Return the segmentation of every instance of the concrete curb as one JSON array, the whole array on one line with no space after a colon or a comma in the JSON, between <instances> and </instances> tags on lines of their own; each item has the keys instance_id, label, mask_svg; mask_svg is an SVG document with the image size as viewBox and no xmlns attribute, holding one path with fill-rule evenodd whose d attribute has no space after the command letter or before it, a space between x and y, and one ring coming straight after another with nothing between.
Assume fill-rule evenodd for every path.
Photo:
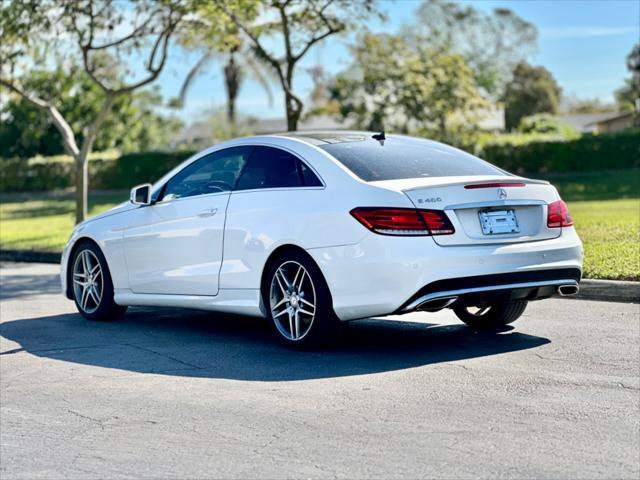
<instances>
[{"instance_id":1,"label":"concrete curb","mask_svg":"<svg viewBox=\"0 0 640 480\"><path fill-rule=\"evenodd\" d=\"M583 279L580 284L580 292L575 296L566 298L603 301L631 303L640 303L640 282L604 280L595 280ZM46 252L27 250L8 250L2 249L0 252L0 261L26 262L35 263L45 263L60 264L61 253L53 252Z\"/></svg>"},{"instance_id":2,"label":"concrete curb","mask_svg":"<svg viewBox=\"0 0 640 480\"><path fill-rule=\"evenodd\" d=\"M40 251L24 250L0 249L0 261L26 262L29 263L44 263L59 264L61 260L61 253Z\"/></svg>"},{"instance_id":3,"label":"concrete curb","mask_svg":"<svg viewBox=\"0 0 640 480\"><path fill-rule=\"evenodd\" d=\"M605 280L594 280L586 279L581 281L579 292L574 298L580 299L632 303L640 303L640 282Z\"/></svg>"}]
</instances>

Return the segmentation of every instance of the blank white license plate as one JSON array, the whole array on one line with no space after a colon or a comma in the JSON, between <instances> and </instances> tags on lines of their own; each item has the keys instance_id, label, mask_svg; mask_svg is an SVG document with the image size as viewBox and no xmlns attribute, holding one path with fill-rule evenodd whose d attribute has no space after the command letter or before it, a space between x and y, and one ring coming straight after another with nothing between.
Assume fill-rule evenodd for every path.
<instances>
[{"instance_id":1,"label":"blank white license plate","mask_svg":"<svg viewBox=\"0 0 640 480\"><path fill-rule=\"evenodd\" d=\"M504 234L519 233L520 230L514 210L487 210L479 212L480 224L484 235L491 235Z\"/></svg>"}]
</instances>

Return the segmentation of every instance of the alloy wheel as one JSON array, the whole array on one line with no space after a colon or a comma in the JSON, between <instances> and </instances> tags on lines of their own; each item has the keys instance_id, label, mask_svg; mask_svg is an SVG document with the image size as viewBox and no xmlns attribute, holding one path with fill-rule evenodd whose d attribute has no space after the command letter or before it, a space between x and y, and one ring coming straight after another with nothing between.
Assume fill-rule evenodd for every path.
<instances>
[{"instance_id":1,"label":"alloy wheel","mask_svg":"<svg viewBox=\"0 0 640 480\"><path fill-rule=\"evenodd\" d=\"M315 317L316 309L316 293L313 281L305 267L296 261L286 261L275 270L271 282L269 295L271 312L276 328L287 340L298 341L304 338L310 331Z\"/></svg>"},{"instance_id":2,"label":"alloy wheel","mask_svg":"<svg viewBox=\"0 0 640 480\"><path fill-rule=\"evenodd\" d=\"M104 287L104 279L102 269L99 261L95 254L89 250L82 250L77 256L74 264L73 273L73 287L76 300L80 308L86 313L94 313L98 308L102 298Z\"/></svg>"}]
</instances>

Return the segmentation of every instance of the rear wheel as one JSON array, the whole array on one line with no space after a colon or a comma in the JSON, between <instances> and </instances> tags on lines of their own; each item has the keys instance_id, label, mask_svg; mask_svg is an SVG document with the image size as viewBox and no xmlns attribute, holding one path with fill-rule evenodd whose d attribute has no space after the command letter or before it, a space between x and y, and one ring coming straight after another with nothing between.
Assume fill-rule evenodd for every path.
<instances>
[{"instance_id":1,"label":"rear wheel","mask_svg":"<svg viewBox=\"0 0 640 480\"><path fill-rule=\"evenodd\" d=\"M326 344L334 340L338 333L340 322L333 311L331 297L328 287L317 265L305 255L300 252L288 252L275 259L269 268L263 288L263 299L276 334L281 342L289 346L301 348Z\"/></svg>"},{"instance_id":2,"label":"rear wheel","mask_svg":"<svg viewBox=\"0 0 640 480\"><path fill-rule=\"evenodd\" d=\"M482 330L489 330L498 328L516 321L525 311L527 304L527 300L515 300L499 303L474 307L468 306L454 307L454 311L458 318L468 325L475 329Z\"/></svg>"},{"instance_id":3,"label":"rear wheel","mask_svg":"<svg viewBox=\"0 0 640 480\"><path fill-rule=\"evenodd\" d=\"M76 249L72 264L72 271L70 277L72 284L74 301L80 314L88 320L114 320L119 318L126 312L126 307L118 305L113 301L113 285L106 261L100 249L93 243L88 241L83 243Z\"/></svg>"}]
</instances>

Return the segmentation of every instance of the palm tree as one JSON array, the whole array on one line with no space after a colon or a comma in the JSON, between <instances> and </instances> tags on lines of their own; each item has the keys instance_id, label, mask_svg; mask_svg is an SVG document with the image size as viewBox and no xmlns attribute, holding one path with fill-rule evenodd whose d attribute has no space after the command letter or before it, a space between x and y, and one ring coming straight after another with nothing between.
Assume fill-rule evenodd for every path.
<instances>
[{"instance_id":1,"label":"palm tree","mask_svg":"<svg viewBox=\"0 0 640 480\"><path fill-rule=\"evenodd\" d=\"M171 101L171 106L180 109L183 105L189 90L198 74L202 73L210 64L223 59L224 63L223 69L226 98L226 111L228 120L235 130L237 125L236 110L236 104L239 93L246 74L251 75L261 86L267 96L270 106L273 106L273 95L268 77L251 50L246 50L234 45L226 51L220 51L209 49L205 53L189 72L182 84L178 98Z\"/></svg>"}]
</instances>

